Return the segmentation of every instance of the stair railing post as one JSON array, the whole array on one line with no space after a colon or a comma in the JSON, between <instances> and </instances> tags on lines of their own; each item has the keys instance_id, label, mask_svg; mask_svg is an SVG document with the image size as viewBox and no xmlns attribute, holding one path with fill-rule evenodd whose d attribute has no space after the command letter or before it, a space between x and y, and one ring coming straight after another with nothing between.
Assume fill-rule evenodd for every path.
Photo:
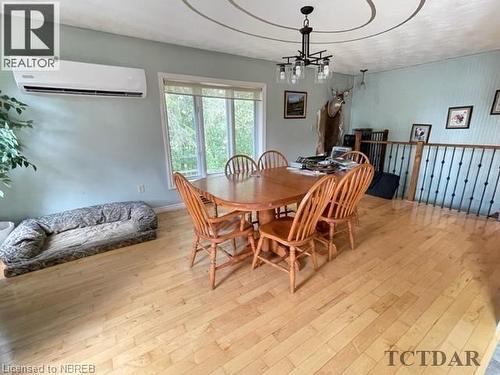
<instances>
[{"instance_id":1,"label":"stair railing post","mask_svg":"<svg viewBox=\"0 0 500 375\"><path fill-rule=\"evenodd\" d=\"M407 200L414 201L415 199L419 175L423 152L424 142L420 141L416 143L416 147L411 175L410 182L409 181Z\"/></svg>"},{"instance_id":2,"label":"stair railing post","mask_svg":"<svg viewBox=\"0 0 500 375\"><path fill-rule=\"evenodd\" d=\"M361 151L361 145L362 135L362 131L360 130L355 130L355 141L354 150L357 151Z\"/></svg>"}]
</instances>

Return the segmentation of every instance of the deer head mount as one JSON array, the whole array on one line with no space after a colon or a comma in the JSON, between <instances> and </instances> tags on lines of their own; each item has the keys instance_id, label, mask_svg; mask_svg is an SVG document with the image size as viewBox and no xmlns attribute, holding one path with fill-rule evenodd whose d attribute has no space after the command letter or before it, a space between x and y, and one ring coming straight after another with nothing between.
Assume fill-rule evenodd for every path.
<instances>
[{"instance_id":1,"label":"deer head mount","mask_svg":"<svg viewBox=\"0 0 500 375\"><path fill-rule=\"evenodd\" d=\"M353 87L349 88L351 89L339 90L333 88L331 89L332 97L329 102L328 105L328 113L330 117L334 117L340 109L341 107L351 95L352 93Z\"/></svg>"},{"instance_id":2,"label":"deer head mount","mask_svg":"<svg viewBox=\"0 0 500 375\"><path fill-rule=\"evenodd\" d=\"M332 95L332 99L331 100L341 101L342 104L346 103L345 102L352 94L353 87L350 87L352 88L341 90L340 90L332 88L331 91Z\"/></svg>"}]
</instances>

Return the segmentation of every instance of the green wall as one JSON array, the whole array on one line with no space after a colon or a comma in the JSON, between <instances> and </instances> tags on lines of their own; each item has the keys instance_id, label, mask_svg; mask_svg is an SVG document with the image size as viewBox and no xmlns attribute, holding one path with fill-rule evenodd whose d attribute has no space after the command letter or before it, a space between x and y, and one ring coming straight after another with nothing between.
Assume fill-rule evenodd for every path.
<instances>
[{"instance_id":1,"label":"green wall","mask_svg":"<svg viewBox=\"0 0 500 375\"><path fill-rule=\"evenodd\" d=\"M314 154L316 136L315 129L317 109L327 101L330 85L316 85L311 78L293 89L309 91L307 120L283 120L283 90L293 88L275 84L275 65L271 62L189 48L64 26L61 31L61 58L69 60L142 68L146 70L148 93L146 99L80 97L72 96L24 95L17 89L11 73L0 71L0 90L25 102L31 107L25 117L35 120L35 128L21 134L28 155L40 169L36 173L31 170L14 170L12 188L6 190L6 198L0 201L0 220L15 220L103 202L130 200L143 200L156 207L179 202L176 191L168 189L160 114L160 101L157 72L197 75L225 79L267 83L267 148L282 150L291 161L300 155ZM341 89L352 86L352 76L335 75L332 86ZM138 184L145 184L146 193L137 193Z\"/></svg>"},{"instance_id":2,"label":"green wall","mask_svg":"<svg viewBox=\"0 0 500 375\"><path fill-rule=\"evenodd\" d=\"M366 89L359 88L360 77L356 77L356 84L351 108L352 114L351 127L362 127L385 128L390 130L389 138L393 140L405 141L409 140L412 123L432 124L430 142L490 144L500 144L500 115L491 116L490 112L496 90L500 90L500 50L476 55L453 59L406 68L366 75ZM454 130L445 129L448 107L474 105L470 128Z\"/></svg>"}]
</instances>

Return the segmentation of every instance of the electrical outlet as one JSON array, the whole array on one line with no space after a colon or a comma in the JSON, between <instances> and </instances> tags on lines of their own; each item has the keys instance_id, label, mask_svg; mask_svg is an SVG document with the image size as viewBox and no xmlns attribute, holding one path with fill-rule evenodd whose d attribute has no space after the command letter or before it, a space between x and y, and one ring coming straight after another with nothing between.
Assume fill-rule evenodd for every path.
<instances>
[{"instance_id":1,"label":"electrical outlet","mask_svg":"<svg viewBox=\"0 0 500 375\"><path fill-rule=\"evenodd\" d=\"M143 184L141 184L137 186L137 189L139 193L144 193L145 191L145 185Z\"/></svg>"}]
</instances>

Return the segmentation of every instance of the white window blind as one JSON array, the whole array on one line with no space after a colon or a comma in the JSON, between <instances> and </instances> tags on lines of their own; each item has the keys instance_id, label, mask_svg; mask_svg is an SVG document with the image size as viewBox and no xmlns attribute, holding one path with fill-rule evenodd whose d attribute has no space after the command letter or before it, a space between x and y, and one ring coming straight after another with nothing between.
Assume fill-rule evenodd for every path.
<instances>
[{"instance_id":1,"label":"white window blind","mask_svg":"<svg viewBox=\"0 0 500 375\"><path fill-rule=\"evenodd\" d=\"M260 89L233 86L210 84L164 80L164 89L166 93L181 95L189 95L193 96L217 98L232 99L245 100L262 101L262 90Z\"/></svg>"}]
</instances>

